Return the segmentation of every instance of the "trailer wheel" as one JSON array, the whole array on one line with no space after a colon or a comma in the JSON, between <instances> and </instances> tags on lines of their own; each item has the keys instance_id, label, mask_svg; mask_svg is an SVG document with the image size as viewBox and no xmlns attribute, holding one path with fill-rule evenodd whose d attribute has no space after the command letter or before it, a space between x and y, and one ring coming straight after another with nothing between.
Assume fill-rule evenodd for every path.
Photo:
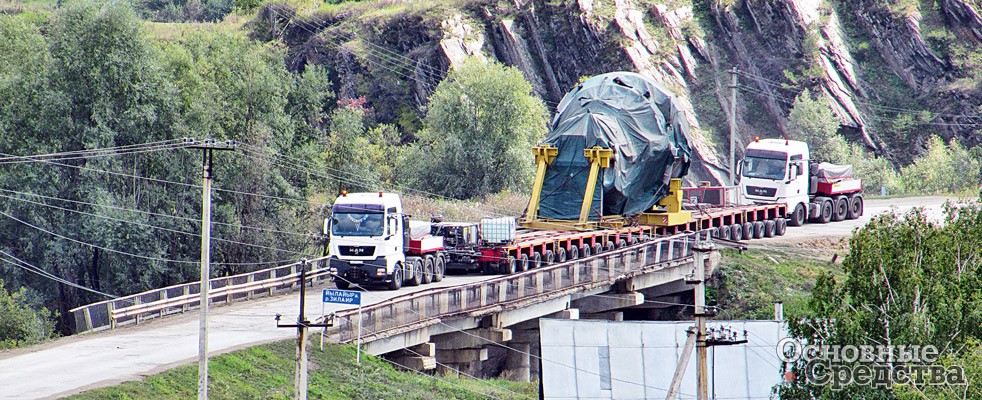
<instances>
[{"instance_id":1,"label":"trailer wheel","mask_svg":"<svg viewBox=\"0 0 982 400\"><path fill-rule=\"evenodd\" d=\"M857 195L849 198L849 205L847 214L846 219L856 219L863 214L864 203L863 199L861 195Z\"/></svg>"},{"instance_id":2,"label":"trailer wheel","mask_svg":"<svg viewBox=\"0 0 982 400\"><path fill-rule=\"evenodd\" d=\"M590 246L585 244L583 245L582 245L580 249L580 253L582 258L587 258L591 256L592 254L592 250Z\"/></svg>"},{"instance_id":3,"label":"trailer wheel","mask_svg":"<svg viewBox=\"0 0 982 400\"><path fill-rule=\"evenodd\" d=\"M800 226L805 223L807 211L802 203L800 203L795 206L794 211L788 220L788 224L792 226Z\"/></svg>"},{"instance_id":4,"label":"trailer wheel","mask_svg":"<svg viewBox=\"0 0 982 400\"><path fill-rule=\"evenodd\" d=\"M509 275L514 274L517 270L517 261L513 256L509 255L506 263L502 264L500 267L500 271L502 274Z\"/></svg>"},{"instance_id":5,"label":"trailer wheel","mask_svg":"<svg viewBox=\"0 0 982 400\"><path fill-rule=\"evenodd\" d=\"M834 201L833 210L832 221L841 221L846 219L849 208L847 198L843 196L844 197L837 197Z\"/></svg>"},{"instance_id":6,"label":"trailer wheel","mask_svg":"<svg viewBox=\"0 0 982 400\"><path fill-rule=\"evenodd\" d=\"M603 244L599 243L597 243L593 245L593 250L592 254L597 255L597 254L601 254L604 250L604 248Z\"/></svg>"},{"instance_id":7,"label":"trailer wheel","mask_svg":"<svg viewBox=\"0 0 982 400\"><path fill-rule=\"evenodd\" d=\"M396 263L394 270L392 280L386 287L390 290L396 290L401 289L404 278L403 269L403 265L400 263Z\"/></svg>"},{"instance_id":8,"label":"trailer wheel","mask_svg":"<svg viewBox=\"0 0 982 400\"><path fill-rule=\"evenodd\" d=\"M735 224L730 226L731 233L731 237L733 241L738 241L742 240L743 236L743 234L742 236L743 230L742 225L739 224Z\"/></svg>"},{"instance_id":9,"label":"trailer wheel","mask_svg":"<svg viewBox=\"0 0 982 400\"><path fill-rule=\"evenodd\" d=\"M574 246L570 246L568 250L568 260L575 260L579 258L579 251L578 247Z\"/></svg>"},{"instance_id":10,"label":"trailer wheel","mask_svg":"<svg viewBox=\"0 0 982 400\"><path fill-rule=\"evenodd\" d=\"M715 228L710 228L708 231L709 236L712 238L719 238L720 236L720 231L719 229L714 227Z\"/></svg>"},{"instance_id":11,"label":"trailer wheel","mask_svg":"<svg viewBox=\"0 0 982 400\"><path fill-rule=\"evenodd\" d=\"M556 259L555 259L557 263L563 263L567 261L567 253L565 249L566 248L559 247L557 250L556 255Z\"/></svg>"},{"instance_id":12,"label":"trailer wheel","mask_svg":"<svg viewBox=\"0 0 982 400\"><path fill-rule=\"evenodd\" d=\"M529 266L529 258L527 254L520 254L518 259L517 262L516 268L518 272L523 272L528 270Z\"/></svg>"},{"instance_id":13,"label":"trailer wheel","mask_svg":"<svg viewBox=\"0 0 982 400\"><path fill-rule=\"evenodd\" d=\"M764 236L764 223L761 221L755 221L752 223L753 231L753 238L758 239L763 238Z\"/></svg>"},{"instance_id":14,"label":"trailer wheel","mask_svg":"<svg viewBox=\"0 0 982 400\"><path fill-rule=\"evenodd\" d=\"M529 265L529 269L537 269L541 267L543 258L541 254L539 252L535 252L532 257L531 262Z\"/></svg>"},{"instance_id":15,"label":"trailer wheel","mask_svg":"<svg viewBox=\"0 0 982 400\"><path fill-rule=\"evenodd\" d=\"M778 236L782 236L786 233L788 221L784 218L778 218L777 220L776 218L775 234Z\"/></svg>"},{"instance_id":16,"label":"trailer wheel","mask_svg":"<svg viewBox=\"0 0 982 400\"><path fill-rule=\"evenodd\" d=\"M434 265L434 274L432 280L434 282L439 282L443 280L446 268L446 263L445 259L442 254L436 257L436 261Z\"/></svg>"},{"instance_id":17,"label":"trailer wheel","mask_svg":"<svg viewBox=\"0 0 982 400\"><path fill-rule=\"evenodd\" d=\"M753 223L748 221L748 222L743 223L742 227L743 231L743 237L746 241L754 237L754 232Z\"/></svg>"},{"instance_id":18,"label":"trailer wheel","mask_svg":"<svg viewBox=\"0 0 982 400\"><path fill-rule=\"evenodd\" d=\"M727 225L724 225L719 228L720 230L720 238L724 240L731 240L732 238L732 232L731 227Z\"/></svg>"},{"instance_id":19,"label":"trailer wheel","mask_svg":"<svg viewBox=\"0 0 982 400\"><path fill-rule=\"evenodd\" d=\"M602 246L602 250L600 251L607 251L607 252L611 251L615 249L615 242L613 241L609 241L604 245Z\"/></svg>"},{"instance_id":20,"label":"trailer wheel","mask_svg":"<svg viewBox=\"0 0 982 400\"><path fill-rule=\"evenodd\" d=\"M543 260L547 266L550 265L554 264L556 259L555 254L552 250L546 250L544 255L544 259Z\"/></svg>"},{"instance_id":21,"label":"trailer wheel","mask_svg":"<svg viewBox=\"0 0 982 400\"><path fill-rule=\"evenodd\" d=\"M817 222L824 224L829 223L832 219L833 209L833 205L831 199L823 201L820 208L820 213L817 217Z\"/></svg>"},{"instance_id":22,"label":"trailer wheel","mask_svg":"<svg viewBox=\"0 0 982 400\"><path fill-rule=\"evenodd\" d=\"M347 281L339 277L335 277L334 280L337 289L345 290L349 288L351 284Z\"/></svg>"},{"instance_id":23,"label":"trailer wheel","mask_svg":"<svg viewBox=\"0 0 982 400\"><path fill-rule=\"evenodd\" d=\"M623 248L628 246L628 242L623 239L619 239L617 243L617 248Z\"/></svg>"},{"instance_id":24,"label":"trailer wheel","mask_svg":"<svg viewBox=\"0 0 982 400\"><path fill-rule=\"evenodd\" d=\"M775 236L776 232L776 222L773 220L764 221L763 236L769 238Z\"/></svg>"}]
</instances>

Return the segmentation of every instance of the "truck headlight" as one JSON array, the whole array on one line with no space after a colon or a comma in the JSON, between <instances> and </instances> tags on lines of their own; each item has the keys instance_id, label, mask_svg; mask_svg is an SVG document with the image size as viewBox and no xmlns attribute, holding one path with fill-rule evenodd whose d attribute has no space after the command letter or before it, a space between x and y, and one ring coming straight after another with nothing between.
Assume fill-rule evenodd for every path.
<instances>
[{"instance_id":1,"label":"truck headlight","mask_svg":"<svg viewBox=\"0 0 982 400\"><path fill-rule=\"evenodd\" d=\"M377 276L385 276L386 274L386 269L382 267L378 267L380 268L377 268L376 273Z\"/></svg>"}]
</instances>

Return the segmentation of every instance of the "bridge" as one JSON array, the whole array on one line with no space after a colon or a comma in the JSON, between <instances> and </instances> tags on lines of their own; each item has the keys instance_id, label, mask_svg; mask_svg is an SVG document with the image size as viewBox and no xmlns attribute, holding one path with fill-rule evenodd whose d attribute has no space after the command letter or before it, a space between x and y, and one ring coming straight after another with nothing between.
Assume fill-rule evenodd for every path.
<instances>
[{"instance_id":1,"label":"bridge","mask_svg":"<svg viewBox=\"0 0 982 400\"><path fill-rule=\"evenodd\" d=\"M662 308L669 302L645 301L692 289L684 281L697 265L708 265L711 274L713 262L705 263L709 250L699 255L696 234L683 234L654 240L588 257L507 276L487 277L483 280L449 287L429 288L401 295L364 307L344 309L329 315L335 326L325 332L330 341L349 343L358 340L359 327L365 352L386 356L398 364L417 370L439 369L477 375L490 347L503 346L516 351L507 352L505 375L518 380L529 380L537 371L530 358L538 354L538 318L587 318L621 320L624 309L647 310ZM79 332L105 330L188 311L199 307L198 284L192 282L80 307L73 311ZM211 304L225 304L297 289L300 263L236 276L212 279ZM310 285L322 283L331 275L324 257L308 261L313 267L308 276Z\"/></svg>"}]
</instances>

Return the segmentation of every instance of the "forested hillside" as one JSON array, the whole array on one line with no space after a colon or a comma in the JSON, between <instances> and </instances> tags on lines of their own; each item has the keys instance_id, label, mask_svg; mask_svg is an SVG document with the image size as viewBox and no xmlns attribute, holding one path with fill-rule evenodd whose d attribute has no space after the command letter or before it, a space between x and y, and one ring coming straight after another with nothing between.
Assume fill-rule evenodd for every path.
<instances>
[{"instance_id":1,"label":"forested hillside","mask_svg":"<svg viewBox=\"0 0 982 400\"><path fill-rule=\"evenodd\" d=\"M235 274L322 253L318 231L325 207L340 190L401 190L416 214L441 213L453 217L522 213L531 170L531 146L546 134L550 114L563 94L585 77L616 70L634 70L653 78L679 95L693 130L694 163L689 180L719 181L726 176L730 67L738 67L737 130L741 143L755 136L805 139L827 160L855 163L869 191L897 193L964 192L978 183L981 80L978 75L982 26L976 4L960 1L756 1L651 0L494 2L478 0L312 2L237 0L48 1L0 2L0 281L0 299L2 347L18 346L71 330L70 308L100 299L197 279L201 207L201 151L187 148L186 138L237 141L235 151L215 153L213 274ZM445 199L472 201L468 207Z\"/></svg>"}]
</instances>

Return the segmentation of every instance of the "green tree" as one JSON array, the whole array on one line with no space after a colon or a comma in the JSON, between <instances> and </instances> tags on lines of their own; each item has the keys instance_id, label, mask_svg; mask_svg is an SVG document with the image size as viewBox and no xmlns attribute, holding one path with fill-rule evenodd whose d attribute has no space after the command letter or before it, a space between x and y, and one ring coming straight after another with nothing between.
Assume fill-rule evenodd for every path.
<instances>
[{"instance_id":1,"label":"green tree","mask_svg":"<svg viewBox=\"0 0 982 400\"><path fill-rule=\"evenodd\" d=\"M807 313L789 319L791 330L795 335L820 345L932 345L942 350L942 358L967 361L976 359L977 342L982 338L982 312L977 305L982 299L982 265L978 261L982 255L982 207L975 205L953 206L947 205L943 224L931 222L920 208L902 215L882 214L857 231L849 242L849 253L842 264L843 276L838 279L829 275L818 278ZM795 385L784 385L782 398L824 398L837 399L860 398L892 398L893 388L874 390L867 387L851 387L842 392L835 392L826 387L809 386L799 378Z\"/></svg>"},{"instance_id":2,"label":"green tree","mask_svg":"<svg viewBox=\"0 0 982 400\"><path fill-rule=\"evenodd\" d=\"M38 307L27 300L27 292L24 288L10 293L5 286L4 281L0 279L0 350L24 346L41 342L54 336L55 323L49 310L43 307Z\"/></svg>"},{"instance_id":3,"label":"green tree","mask_svg":"<svg viewBox=\"0 0 982 400\"><path fill-rule=\"evenodd\" d=\"M408 183L413 187L460 199L470 198L509 189L523 191L530 185L532 170L531 147L547 132L545 107L532 93L532 88L517 69L492 62L486 63L477 59L469 59L452 72L438 86L430 98L423 129L418 133L419 141L411 146L403 155L400 170L405 172Z\"/></svg>"},{"instance_id":4,"label":"green tree","mask_svg":"<svg viewBox=\"0 0 982 400\"><path fill-rule=\"evenodd\" d=\"M902 180L904 188L907 192L920 194L943 193L957 193L969 189L974 189L979 181L980 160L972 155L957 139L953 139L950 143L946 144L943 139L936 135L930 137L927 143L926 151L911 164L902 169Z\"/></svg>"},{"instance_id":5,"label":"green tree","mask_svg":"<svg viewBox=\"0 0 982 400\"><path fill-rule=\"evenodd\" d=\"M813 99L809 90L804 89L796 98L789 114L789 129L796 138L808 143L812 159L835 163L843 163L848 150L846 141L837 134L839 123L829 106L823 101Z\"/></svg>"}]
</instances>

